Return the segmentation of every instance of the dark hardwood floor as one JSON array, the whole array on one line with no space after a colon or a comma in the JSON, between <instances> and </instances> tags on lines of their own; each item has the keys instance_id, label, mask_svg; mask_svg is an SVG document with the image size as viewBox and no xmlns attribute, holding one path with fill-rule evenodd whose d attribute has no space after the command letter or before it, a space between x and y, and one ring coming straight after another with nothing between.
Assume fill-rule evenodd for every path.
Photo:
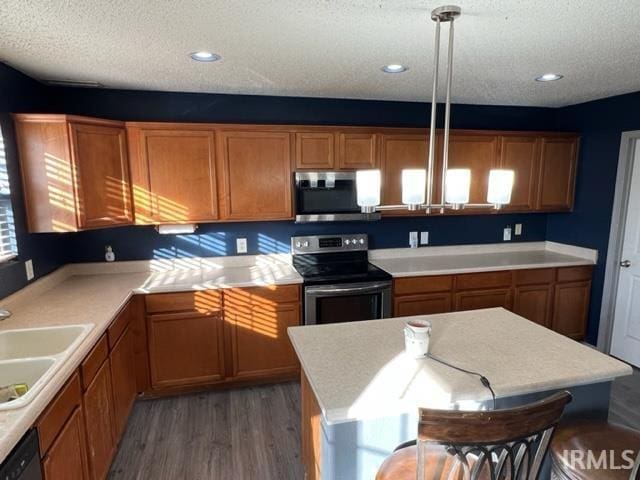
<instances>
[{"instance_id":1,"label":"dark hardwood floor","mask_svg":"<svg viewBox=\"0 0 640 480\"><path fill-rule=\"evenodd\" d=\"M609 416L609 420L613 423L624 425L635 429L640 430L640 370L634 369L633 375L626 377L619 378L613 383Z\"/></svg>"},{"instance_id":2,"label":"dark hardwood floor","mask_svg":"<svg viewBox=\"0 0 640 480\"><path fill-rule=\"evenodd\" d=\"M109 476L113 480L297 480L303 478L300 456L300 435L299 386L296 382L277 385L195 394L136 402L128 427ZM612 389L610 421L640 429L640 370L635 370L634 375L616 380Z\"/></svg>"},{"instance_id":3,"label":"dark hardwood floor","mask_svg":"<svg viewBox=\"0 0 640 480\"><path fill-rule=\"evenodd\" d=\"M303 478L300 456L300 434L299 385L295 383L185 395L159 399L137 401L109 476L111 480L296 480Z\"/></svg>"}]
</instances>

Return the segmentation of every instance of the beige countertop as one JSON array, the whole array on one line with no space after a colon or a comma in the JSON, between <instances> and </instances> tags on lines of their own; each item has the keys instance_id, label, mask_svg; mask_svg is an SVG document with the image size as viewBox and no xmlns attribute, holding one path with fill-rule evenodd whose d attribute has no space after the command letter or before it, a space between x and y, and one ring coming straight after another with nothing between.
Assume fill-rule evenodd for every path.
<instances>
[{"instance_id":1,"label":"beige countertop","mask_svg":"<svg viewBox=\"0 0 640 480\"><path fill-rule=\"evenodd\" d=\"M177 261L169 263L137 262L118 262L114 264L82 264L65 266L13 295L0 301L0 305L12 311L12 316L0 324L0 331L25 328L93 323L93 328L79 346L60 367L32 402L22 408L0 411L0 463L4 459L24 434L32 425L93 347L120 309L134 293L145 293L301 283L302 279L285 258L265 256L247 256L222 259L191 259L187 262Z\"/></svg>"},{"instance_id":2,"label":"beige countertop","mask_svg":"<svg viewBox=\"0 0 640 480\"><path fill-rule=\"evenodd\" d=\"M426 247L415 249L397 249L375 250L370 253L370 262L397 278L402 277L470 273L491 271L591 265L597 262L597 251L548 242L529 242L527 243L498 244L445 247Z\"/></svg>"},{"instance_id":3,"label":"beige countertop","mask_svg":"<svg viewBox=\"0 0 640 480\"><path fill-rule=\"evenodd\" d=\"M454 408L469 408L491 398L490 394L476 378L428 359L415 360L405 355L403 327L408 317L402 318L288 328L289 335L327 423L338 423L413 412L419 407ZM501 308L415 317L431 320L433 326L430 353L452 365L482 373L489 379L498 398L601 382L631 374L631 367L578 342L569 339Z\"/></svg>"}]
</instances>

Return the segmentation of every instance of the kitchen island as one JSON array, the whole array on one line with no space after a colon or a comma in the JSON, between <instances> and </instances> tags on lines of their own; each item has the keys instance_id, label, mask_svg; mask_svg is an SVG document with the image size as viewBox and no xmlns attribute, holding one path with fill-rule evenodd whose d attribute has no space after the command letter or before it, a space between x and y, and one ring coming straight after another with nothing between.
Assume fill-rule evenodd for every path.
<instances>
[{"instance_id":1,"label":"kitchen island","mask_svg":"<svg viewBox=\"0 0 640 480\"><path fill-rule=\"evenodd\" d=\"M308 479L339 480L371 480L383 461L400 443L416 438L418 407L470 410L493 408L491 392L481 384L477 377L456 370L430 359L413 360L404 354L404 324L409 317L399 318L289 328L289 335L302 365L302 433L303 461ZM575 396L565 412L565 417L607 418L611 381L617 377L632 374L630 367L587 346L562 336L501 308L494 308L416 317L431 320L433 327L430 350L432 355L453 365L480 373L488 378L496 394L496 408L506 408L531 402L564 388Z\"/></svg>"}]
</instances>

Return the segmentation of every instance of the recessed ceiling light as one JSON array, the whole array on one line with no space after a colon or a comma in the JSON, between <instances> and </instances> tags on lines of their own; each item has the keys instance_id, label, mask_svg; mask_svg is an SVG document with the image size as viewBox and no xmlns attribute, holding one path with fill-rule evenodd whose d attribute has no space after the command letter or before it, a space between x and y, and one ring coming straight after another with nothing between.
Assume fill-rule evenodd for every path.
<instances>
[{"instance_id":1,"label":"recessed ceiling light","mask_svg":"<svg viewBox=\"0 0 640 480\"><path fill-rule=\"evenodd\" d=\"M542 75L535 78L536 81L540 82L544 82L555 81L563 78L563 75L552 73L547 73Z\"/></svg>"},{"instance_id":2,"label":"recessed ceiling light","mask_svg":"<svg viewBox=\"0 0 640 480\"><path fill-rule=\"evenodd\" d=\"M400 73L404 72L408 70L408 67L404 66L400 64L390 64L382 67L382 71L386 73Z\"/></svg>"},{"instance_id":3,"label":"recessed ceiling light","mask_svg":"<svg viewBox=\"0 0 640 480\"><path fill-rule=\"evenodd\" d=\"M205 51L198 51L190 54L190 56L193 60L201 62L214 62L220 60L221 56L217 54Z\"/></svg>"}]
</instances>

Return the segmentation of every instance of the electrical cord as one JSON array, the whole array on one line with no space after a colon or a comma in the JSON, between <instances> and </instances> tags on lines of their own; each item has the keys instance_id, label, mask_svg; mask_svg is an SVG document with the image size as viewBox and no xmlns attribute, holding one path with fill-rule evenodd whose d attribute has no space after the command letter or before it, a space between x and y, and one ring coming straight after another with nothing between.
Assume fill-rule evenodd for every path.
<instances>
[{"instance_id":1,"label":"electrical cord","mask_svg":"<svg viewBox=\"0 0 640 480\"><path fill-rule=\"evenodd\" d=\"M428 352L427 357L439 363L464 373L475 376L479 377L480 381L484 387L490 391L492 397L493 403L493 409L496 410L496 396L494 391L488 378L481 374L477 372L465 369L451 364L445 361L434 356Z\"/></svg>"}]
</instances>

